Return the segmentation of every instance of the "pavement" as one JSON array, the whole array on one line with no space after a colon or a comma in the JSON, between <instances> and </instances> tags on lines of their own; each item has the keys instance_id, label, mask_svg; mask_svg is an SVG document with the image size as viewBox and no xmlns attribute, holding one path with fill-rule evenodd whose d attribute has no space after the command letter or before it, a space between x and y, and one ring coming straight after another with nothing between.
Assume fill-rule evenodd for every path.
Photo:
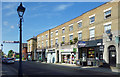
<instances>
[{"instance_id":1,"label":"pavement","mask_svg":"<svg viewBox=\"0 0 120 77\"><path fill-rule=\"evenodd\" d=\"M102 72L111 73L115 73L120 74L120 69L116 68L117 67L112 67L108 68L95 66L79 66L75 64L71 64L61 63L47 63L48 64L53 64L62 66L66 66L71 67L77 69L87 70L94 71ZM47 64L45 63L47 62L42 62L40 63L44 63Z\"/></svg>"}]
</instances>

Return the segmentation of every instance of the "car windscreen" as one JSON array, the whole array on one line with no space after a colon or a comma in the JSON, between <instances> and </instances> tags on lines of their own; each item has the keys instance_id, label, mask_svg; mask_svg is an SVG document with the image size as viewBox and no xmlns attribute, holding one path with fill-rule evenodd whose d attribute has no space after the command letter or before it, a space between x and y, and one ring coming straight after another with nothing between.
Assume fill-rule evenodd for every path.
<instances>
[{"instance_id":1,"label":"car windscreen","mask_svg":"<svg viewBox=\"0 0 120 77\"><path fill-rule=\"evenodd\" d=\"M14 60L14 58L8 58L10 59L6 59L9 60Z\"/></svg>"}]
</instances>

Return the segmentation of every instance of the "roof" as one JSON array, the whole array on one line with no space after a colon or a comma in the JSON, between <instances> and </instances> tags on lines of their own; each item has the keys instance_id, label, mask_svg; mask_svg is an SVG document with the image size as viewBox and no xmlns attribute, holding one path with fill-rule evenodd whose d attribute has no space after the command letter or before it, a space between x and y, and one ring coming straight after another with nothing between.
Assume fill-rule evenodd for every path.
<instances>
[{"instance_id":1,"label":"roof","mask_svg":"<svg viewBox=\"0 0 120 77\"><path fill-rule=\"evenodd\" d=\"M33 37L27 40L28 41L29 41L33 39L33 40L37 40L37 37Z\"/></svg>"}]
</instances>

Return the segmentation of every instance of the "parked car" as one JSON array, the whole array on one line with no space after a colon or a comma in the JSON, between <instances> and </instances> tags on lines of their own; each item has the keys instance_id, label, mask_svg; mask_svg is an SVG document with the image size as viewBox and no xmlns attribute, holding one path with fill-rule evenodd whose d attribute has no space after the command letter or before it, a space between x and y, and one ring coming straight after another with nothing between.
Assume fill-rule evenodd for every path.
<instances>
[{"instance_id":1,"label":"parked car","mask_svg":"<svg viewBox=\"0 0 120 77\"><path fill-rule=\"evenodd\" d=\"M7 58L6 61L6 63L14 63L15 62L14 58Z\"/></svg>"},{"instance_id":2,"label":"parked car","mask_svg":"<svg viewBox=\"0 0 120 77\"><path fill-rule=\"evenodd\" d=\"M16 58L15 61L19 61L19 58Z\"/></svg>"}]
</instances>

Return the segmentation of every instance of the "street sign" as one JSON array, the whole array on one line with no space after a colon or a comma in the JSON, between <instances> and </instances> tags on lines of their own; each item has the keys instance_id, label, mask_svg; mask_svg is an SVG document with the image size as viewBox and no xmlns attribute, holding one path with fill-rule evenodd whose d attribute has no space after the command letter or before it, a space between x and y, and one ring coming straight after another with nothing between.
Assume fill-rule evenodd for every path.
<instances>
[{"instance_id":1,"label":"street sign","mask_svg":"<svg viewBox=\"0 0 120 77\"><path fill-rule=\"evenodd\" d=\"M19 43L19 41L3 41L3 43Z\"/></svg>"}]
</instances>

